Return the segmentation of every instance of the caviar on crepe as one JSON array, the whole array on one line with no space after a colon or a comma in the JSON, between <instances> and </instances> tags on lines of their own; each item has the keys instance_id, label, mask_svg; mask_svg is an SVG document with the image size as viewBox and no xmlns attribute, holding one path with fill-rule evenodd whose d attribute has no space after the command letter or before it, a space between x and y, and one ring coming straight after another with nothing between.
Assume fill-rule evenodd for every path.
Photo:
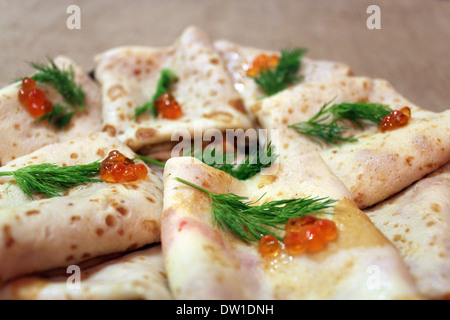
<instances>
[{"instance_id":1,"label":"caviar on crepe","mask_svg":"<svg viewBox=\"0 0 450 320\"><path fill-rule=\"evenodd\" d=\"M18 97L19 101L26 109L32 117L36 119L41 117L53 110L53 106L51 102L47 100L44 91L36 87L36 83L34 79L30 78L24 78L22 81L21 87L18 92Z\"/></svg>"},{"instance_id":2,"label":"caviar on crepe","mask_svg":"<svg viewBox=\"0 0 450 320\"><path fill-rule=\"evenodd\" d=\"M163 93L160 97L155 100L155 107L157 111L164 119L168 119L173 120L180 118L183 114L181 107L175 99L170 93L166 92L167 93Z\"/></svg>"},{"instance_id":3,"label":"caviar on crepe","mask_svg":"<svg viewBox=\"0 0 450 320\"><path fill-rule=\"evenodd\" d=\"M291 50L286 49L281 50L281 55L262 53L256 56L253 61L244 67L247 76L253 78L255 82L264 93L263 98L273 95L285 89L291 85L302 80L303 76L299 74L302 63L302 56L308 51L305 49L296 48Z\"/></svg>"},{"instance_id":4,"label":"caviar on crepe","mask_svg":"<svg viewBox=\"0 0 450 320\"><path fill-rule=\"evenodd\" d=\"M146 178L148 171L144 164L135 164L134 161L124 156L123 154L116 150L114 150L109 153L107 158L102 161L99 166L101 179L108 182L131 182Z\"/></svg>"},{"instance_id":5,"label":"caviar on crepe","mask_svg":"<svg viewBox=\"0 0 450 320\"><path fill-rule=\"evenodd\" d=\"M135 108L134 118L138 117L143 113L149 111L156 118L161 111L162 117L166 119L177 119L181 117L182 113L180 105L176 101L170 93L171 85L178 80L177 75L170 69L164 68L161 72L156 88L156 90L151 100L143 104L142 106Z\"/></svg>"},{"instance_id":6,"label":"caviar on crepe","mask_svg":"<svg viewBox=\"0 0 450 320\"><path fill-rule=\"evenodd\" d=\"M246 72L247 76L255 77L257 76L262 72L267 70L271 70L275 69L278 64L279 60L279 56L275 54L269 55L262 53L257 56L251 63L248 67L247 71Z\"/></svg>"},{"instance_id":7,"label":"caviar on crepe","mask_svg":"<svg viewBox=\"0 0 450 320\"><path fill-rule=\"evenodd\" d=\"M285 234L282 243L281 243L274 237L280 248L277 252L277 255L281 251L282 245L289 255L294 256L309 252L317 252L325 248L328 242L335 240L337 236L337 229L336 225L332 220L326 219L318 219L308 215L290 218L285 226ZM264 257L274 257L275 245L272 241L268 241L265 235L259 242L259 253Z\"/></svg>"},{"instance_id":8,"label":"caviar on crepe","mask_svg":"<svg viewBox=\"0 0 450 320\"><path fill-rule=\"evenodd\" d=\"M267 235L263 236L259 243L259 252L265 257L276 257L281 252L282 248L281 244L280 243L276 237L272 235Z\"/></svg>"},{"instance_id":9,"label":"caviar on crepe","mask_svg":"<svg viewBox=\"0 0 450 320\"><path fill-rule=\"evenodd\" d=\"M383 118L380 124L380 129L382 132L391 131L404 126L408 124L409 120L411 117L411 112L410 108L405 106L399 110L394 110L388 115Z\"/></svg>"},{"instance_id":10,"label":"caviar on crepe","mask_svg":"<svg viewBox=\"0 0 450 320\"><path fill-rule=\"evenodd\" d=\"M72 66L66 69L62 69L58 68L53 60L49 59L49 64L45 64L31 63L31 66L38 71L29 77L22 78L21 85L19 89L18 97L19 101L30 114L38 122L46 120L58 130L66 128L69 124L74 114L78 111L84 110L86 103L86 96L81 86L75 82L75 74ZM50 102L45 95L44 91L36 87L36 83L50 86L57 91L65 103Z\"/></svg>"}]
</instances>

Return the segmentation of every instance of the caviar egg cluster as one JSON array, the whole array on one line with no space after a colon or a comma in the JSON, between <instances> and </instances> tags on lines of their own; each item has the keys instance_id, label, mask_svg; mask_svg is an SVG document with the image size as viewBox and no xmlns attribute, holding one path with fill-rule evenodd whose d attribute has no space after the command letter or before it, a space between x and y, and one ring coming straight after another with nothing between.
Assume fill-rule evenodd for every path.
<instances>
[{"instance_id":1,"label":"caviar egg cluster","mask_svg":"<svg viewBox=\"0 0 450 320\"><path fill-rule=\"evenodd\" d=\"M411 117L411 113L410 108L406 106L399 110L394 110L388 115L383 118L380 124L380 130L383 132L394 130L398 128L402 127L408 124L408 122Z\"/></svg>"},{"instance_id":2,"label":"caviar egg cluster","mask_svg":"<svg viewBox=\"0 0 450 320\"><path fill-rule=\"evenodd\" d=\"M285 233L282 243L273 235L266 235L261 238L258 248L260 254L264 257L276 257L284 250L286 250L288 254L294 256L309 252L317 252L325 248L328 242L335 240L337 237L337 229L336 225L332 220L326 219L318 219L314 217L305 215L300 217L294 217L288 220L285 226Z\"/></svg>"},{"instance_id":3,"label":"caviar egg cluster","mask_svg":"<svg viewBox=\"0 0 450 320\"><path fill-rule=\"evenodd\" d=\"M267 70L272 70L276 68L279 62L279 56L274 54L272 55L263 54L259 54L253 61L249 66L246 72L247 75L252 77L256 77L260 73Z\"/></svg>"},{"instance_id":4,"label":"caviar egg cluster","mask_svg":"<svg viewBox=\"0 0 450 320\"><path fill-rule=\"evenodd\" d=\"M109 182L131 182L146 178L148 172L147 167L143 164L135 164L134 161L126 157L117 150L112 150L108 155L108 157L103 160L100 165L100 176L102 180Z\"/></svg>"},{"instance_id":5,"label":"caviar egg cluster","mask_svg":"<svg viewBox=\"0 0 450 320\"><path fill-rule=\"evenodd\" d=\"M18 92L18 98L21 104L23 105L33 118L39 118L52 111L53 111L53 106L51 102L47 100L44 91L36 87L36 83L34 79L30 78L24 78L22 81L21 87Z\"/></svg>"},{"instance_id":6,"label":"caviar egg cluster","mask_svg":"<svg viewBox=\"0 0 450 320\"><path fill-rule=\"evenodd\" d=\"M157 111L164 119L168 119L173 120L180 118L183 114L181 107L175 99L171 94L166 92L156 99L155 103L155 107Z\"/></svg>"}]
</instances>

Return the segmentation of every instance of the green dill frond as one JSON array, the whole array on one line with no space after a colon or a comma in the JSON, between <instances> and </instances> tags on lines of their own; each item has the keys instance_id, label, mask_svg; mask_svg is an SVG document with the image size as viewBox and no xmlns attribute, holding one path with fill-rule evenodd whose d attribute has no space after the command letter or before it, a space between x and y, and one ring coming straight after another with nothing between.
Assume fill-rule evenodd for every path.
<instances>
[{"instance_id":1,"label":"green dill frond","mask_svg":"<svg viewBox=\"0 0 450 320\"><path fill-rule=\"evenodd\" d=\"M297 48L292 50L282 50L278 65L272 70L265 70L259 73L258 76L254 77L254 80L265 93L265 97L273 95L285 89L292 84L300 81L304 78L297 75L301 67L301 58L307 51L307 49L301 49Z\"/></svg>"},{"instance_id":2,"label":"green dill frond","mask_svg":"<svg viewBox=\"0 0 450 320\"><path fill-rule=\"evenodd\" d=\"M59 130L64 129L70 122L73 115L78 111L84 110L86 103L86 96L81 86L76 83L74 71L72 65L67 69L59 69L51 58L48 58L50 64L43 64L31 62L29 63L37 72L30 77L38 83L46 84L54 88L61 96L67 105L54 104L54 110L37 119L37 122L47 120ZM22 81L24 77L15 80L18 81Z\"/></svg>"},{"instance_id":3,"label":"green dill frond","mask_svg":"<svg viewBox=\"0 0 450 320\"><path fill-rule=\"evenodd\" d=\"M351 128L345 123L346 119L363 130L363 120L369 121L379 125L380 121L393 110L386 105L375 103L361 102L349 103L345 102L331 105L331 101L322 106L316 115L306 121L293 124L288 126L303 135L307 136L313 141L319 144L323 142L336 145L342 142L356 142L358 140L352 136L346 137L342 136Z\"/></svg>"},{"instance_id":4,"label":"green dill frond","mask_svg":"<svg viewBox=\"0 0 450 320\"><path fill-rule=\"evenodd\" d=\"M178 78L172 70L166 68L162 70L157 85L156 91L152 97L151 101L147 102L141 106L136 108L135 109L134 119L138 117L145 112L148 111L154 116L152 117L157 117L158 113L154 105L156 100L165 93L170 91L171 84L175 82Z\"/></svg>"},{"instance_id":5,"label":"green dill frond","mask_svg":"<svg viewBox=\"0 0 450 320\"><path fill-rule=\"evenodd\" d=\"M74 109L83 110L85 106L85 93L80 85L76 84L73 67L71 66L66 70L59 69L52 59L48 58L50 65L31 62L30 65L38 72L31 76L36 82L48 84L57 90L59 94L63 97L64 101Z\"/></svg>"},{"instance_id":6,"label":"green dill frond","mask_svg":"<svg viewBox=\"0 0 450 320\"><path fill-rule=\"evenodd\" d=\"M305 198L289 199L270 201L257 206L256 203L260 201L262 197L256 201L249 201L248 198L231 193L215 194L195 184L180 178L176 177L175 180L205 193L210 197L211 205L211 215L213 224L225 231L233 233L241 240L247 242L259 241L263 235L271 234L281 241L281 236L275 232L283 229L282 225L286 223L290 218L305 215L330 213L326 211L337 201L327 198Z\"/></svg>"},{"instance_id":7,"label":"green dill frond","mask_svg":"<svg viewBox=\"0 0 450 320\"><path fill-rule=\"evenodd\" d=\"M0 176L13 176L15 182L22 190L25 194L32 198L34 193L41 193L48 197L54 197L59 196L70 188L93 182L103 182L103 180L92 178L99 173L99 168L100 162L96 161L86 165L66 166L59 166L55 164L51 164L47 163L27 166L14 171L8 171L0 172Z\"/></svg>"},{"instance_id":8,"label":"green dill frond","mask_svg":"<svg viewBox=\"0 0 450 320\"><path fill-rule=\"evenodd\" d=\"M262 169L269 167L274 163L277 157L274 151L274 148L270 142L262 147L258 146L248 154L245 157L241 163L231 163L227 160L230 158L230 154L222 154L221 161L210 163L203 157L203 153L201 152L192 155L210 166L225 172L240 180L246 180L261 172ZM211 157L215 159L216 153L216 149L214 148L211 152Z\"/></svg>"},{"instance_id":9,"label":"green dill frond","mask_svg":"<svg viewBox=\"0 0 450 320\"><path fill-rule=\"evenodd\" d=\"M75 113L75 111L69 111L68 112L67 107L61 105L55 104L52 111L44 115L36 120L38 122L44 121L44 120L48 119L49 123L53 125L59 130L61 130L65 128L70 122L72 117Z\"/></svg>"},{"instance_id":10,"label":"green dill frond","mask_svg":"<svg viewBox=\"0 0 450 320\"><path fill-rule=\"evenodd\" d=\"M261 172L262 169L269 167L274 163L277 157L274 151L274 148L270 142L264 145L262 149L257 148L248 154L242 162L238 164L229 162L231 154L222 153L220 161L215 161L211 162L204 157L204 150L195 153L193 148L184 155L194 157L206 164L212 167L225 172L240 180L246 180ZM138 157L145 162L164 168L165 164L166 163L138 154ZM213 148L210 154L212 159L215 159L217 150ZM233 154L233 161L236 155L237 154Z\"/></svg>"},{"instance_id":11,"label":"green dill frond","mask_svg":"<svg viewBox=\"0 0 450 320\"><path fill-rule=\"evenodd\" d=\"M356 142L358 139L351 137L345 137L341 136L349 129L349 127L337 125L336 123L324 124L319 123L315 122L307 121L288 126L294 129L299 133L303 135L308 136L310 139L320 145L324 141L330 144L338 144L342 142Z\"/></svg>"},{"instance_id":12,"label":"green dill frond","mask_svg":"<svg viewBox=\"0 0 450 320\"><path fill-rule=\"evenodd\" d=\"M389 114L393 110L386 105L378 103L360 102L356 102L352 103L342 102L344 103L335 104L327 110L333 115L335 121L339 121L343 119L349 120L356 125L362 129L363 125L360 120L366 120L379 125L383 118Z\"/></svg>"},{"instance_id":13,"label":"green dill frond","mask_svg":"<svg viewBox=\"0 0 450 320\"><path fill-rule=\"evenodd\" d=\"M274 151L274 146L270 142L264 145L261 149L258 147L250 152L245 158L243 162L233 167L229 173L234 177L240 180L246 180L261 172L265 168L270 167L275 161L278 155Z\"/></svg>"}]
</instances>

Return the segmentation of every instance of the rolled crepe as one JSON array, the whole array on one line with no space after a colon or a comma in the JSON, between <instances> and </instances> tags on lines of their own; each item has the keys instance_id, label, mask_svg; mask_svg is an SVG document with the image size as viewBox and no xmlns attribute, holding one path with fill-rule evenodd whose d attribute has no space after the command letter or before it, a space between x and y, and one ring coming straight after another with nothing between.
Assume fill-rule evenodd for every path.
<instances>
[{"instance_id":1,"label":"rolled crepe","mask_svg":"<svg viewBox=\"0 0 450 320\"><path fill-rule=\"evenodd\" d=\"M2 177L0 181L0 283L18 276L74 264L87 259L101 255L135 249L160 240L160 217L162 209L162 182L150 168L147 179L131 183L116 183L98 182L72 188L61 197L47 198L37 195L32 199L26 196L16 184L11 184L13 178L8 176ZM106 157L110 150L118 150L130 158L136 158L135 154L118 140L110 137L105 133L97 133L86 137L46 146L28 155L19 158L2 167L2 171L15 170L28 165L43 163L54 163L62 166L69 165L86 164Z\"/></svg>"},{"instance_id":2,"label":"rolled crepe","mask_svg":"<svg viewBox=\"0 0 450 320\"><path fill-rule=\"evenodd\" d=\"M291 158L280 162L276 173L256 176L247 181L240 181L223 172L202 163L196 159L187 157L173 158L167 162L164 172L164 210L161 224L163 252L171 290L176 299L254 299L403 299L420 297L414 286L413 281L396 249L355 205L345 187L329 170L317 154L311 153L304 156ZM176 181L174 177L179 177L216 193L232 192L254 201L265 195L261 201L278 200L314 196L327 196L337 200L333 215L326 215L338 225L338 238L319 253L309 253L292 257L281 253L276 259L264 258L258 253L257 244L247 244L212 223L210 199L206 194Z\"/></svg>"},{"instance_id":3,"label":"rolled crepe","mask_svg":"<svg viewBox=\"0 0 450 320\"><path fill-rule=\"evenodd\" d=\"M237 128L247 129L252 125L246 114L242 99L234 88L232 81L219 55L214 49L207 35L197 27L188 27L170 47L140 47L132 46L115 48L98 55L95 59L96 63L95 74L101 86L103 109L103 129L119 139L135 150L151 145L173 141L171 135L175 134L176 142L179 133L187 133L193 136L196 127L201 132L210 128L222 130ZM178 81L171 86L170 91L181 107L183 116L175 120L164 119L160 116L155 118L147 112L136 119L133 118L135 109L150 101L156 90L161 70L168 67L177 75Z\"/></svg>"},{"instance_id":4,"label":"rolled crepe","mask_svg":"<svg viewBox=\"0 0 450 320\"><path fill-rule=\"evenodd\" d=\"M433 299L446 299L450 298L450 195L450 162L441 168L417 182L398 194L379 204L364 211L372 221L392 242L396 246L413 276L419 290L425 297Z\"/></svg>"},{"instance_id":5,"label":"rolled crepe","mask_svg":"<svg viewBox=\"0 0 450 320\"><path fill-rule=\"evenodd\" d=\"M263 128L287 131L286 139L282 143L279 152L283 153L283 148L295 140L302 145L297 151L302 154L317 150L335 175L343 182L352 194L352 198L360 208L366 208L387 198L407 187L427 174L437 169L450 160L450 110L440 113L435 113L422 109L408 101L395 91L389 83L383 80L363 77L346 77L337 79L333 79L297 85L274 96L262 100L250 107ZM324 144L320 145L313 142L306 137L287 127L292 124L308 120L315 115L325 103L356 102L362 101L387 104L391 109L399 109L405 106L410 106L412 118L407 126L388 132L382 133L375 124L365 124L364 130L355 129L351 132L359 141L342 143L338 146Z\"/></svg>"},{"instance_id":6,"label":"rolled crepe","mask_svg":"<svg viewBox=\"0 0 450 320\"><path fill-rule=\"evenodd\" d=\"M88 75L83 69L70 59L60 55L53 60L59 69L67 70L72 66L75 77L75 82L80 85L85 93L86 98L85 103L86 103L85 110L81 112L77 112L72 118L70 124L63 130L58 130L47 121L37 122L20 103L18 99L18 91L20 88L20 83L14 83L0 90L0 137L0 166L8 162L19 157L26 155L48 144L60 142L84 136L101 130L101 101L100 90L98 86ZM38 83L38 87L44 90L47 99L53 103L58 103L65 104L58 92L51 86Z\"/></svg>"},{"instance_id":7,"label":"rolled crepe","mask_svg":"<svg viewBox=\"0 0 450 320\"><path fill-rule=\"evenodd\" d=\"M134 300L138 299L153 300L170 300L172 297L168 287L167 279L160 244L132 252L122 256L85 269L81 267L79 275L75 268L71 268L63 275L48 277L35 275L17 279L0 288L0 299L5 300L111 300Z\"/></svg>"}]
</instances>

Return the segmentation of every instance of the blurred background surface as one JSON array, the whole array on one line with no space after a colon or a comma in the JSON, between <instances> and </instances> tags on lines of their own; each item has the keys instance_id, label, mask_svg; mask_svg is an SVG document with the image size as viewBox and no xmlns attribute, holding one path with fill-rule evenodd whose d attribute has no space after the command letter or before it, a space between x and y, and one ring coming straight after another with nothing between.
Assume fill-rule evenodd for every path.
<instances>
[{"instance_id":1,"label":"blurred background surface","mask_svg":"<svg viewBox=\"0 0 450 320\"><path fill-rule=\"evenodd\" d=\"M89 70L93 68L93 56L115 46L126 45L164 46L171 44L188 25L195 25L206 31L212 40L226 39L245 45L277 50L286 47L304 47L309 49L307 56L314 59L323 59L343 62L351 66L354 74L387 79L398 91L415 104L431 110L440 111L448 109L450 97L450 2L440 0L231 0L27 0L0 0L0 85L3 86L32 71L27 62L45 62L47 56L53 57L61 53L68 56ZM366 13L369 5L377 5L380 9L380 29L369 29L366 23L372 13ZM73 12L67 13L69 5L77 5L80 9L80 29L69 29L66 24Z\"/></svg>"}]
</instances>

